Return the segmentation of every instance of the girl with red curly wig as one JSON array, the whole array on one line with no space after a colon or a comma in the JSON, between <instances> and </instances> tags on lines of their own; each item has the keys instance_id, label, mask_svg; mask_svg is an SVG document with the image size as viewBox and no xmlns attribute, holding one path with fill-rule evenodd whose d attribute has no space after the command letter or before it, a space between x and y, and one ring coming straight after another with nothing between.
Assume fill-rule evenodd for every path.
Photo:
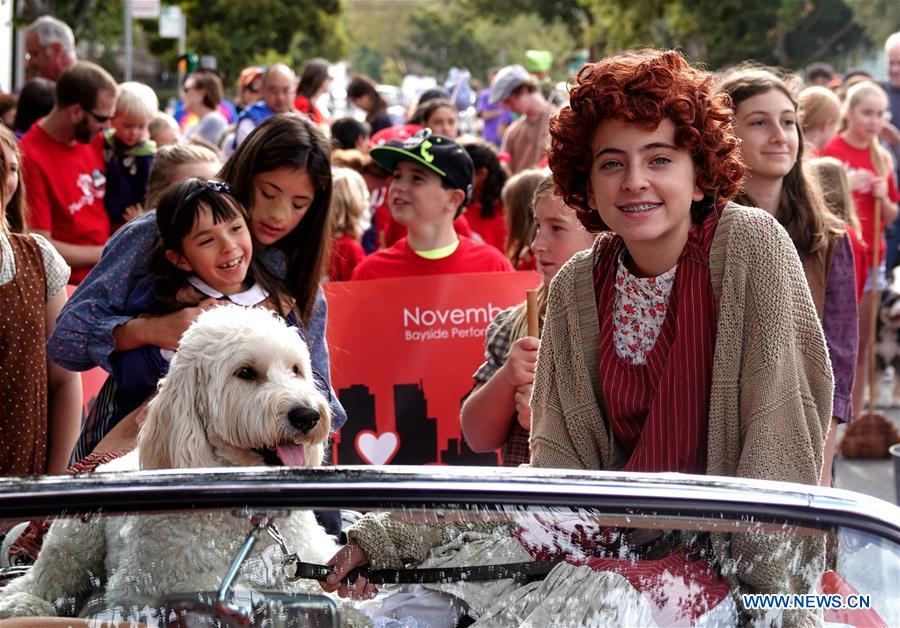
<instances>
[{"instance_id":1,"label":"girl with red curly wig","mask_svg":"<svg viewBox=\"0 0 900 628\"><path fill-rule=\"evenodd\" d=\"M689 473L744 477L817 484L822 470L824 438L832 415L833 379L826 345L800 262L790 237L771 214L731 202L741 188L745 170L733 131L729 96L717 92L712 75L692 67L676 52L641 51L619 55L582 67L571 89L570 102L552 122L549 160L557 190L589 230L600 232L591 250L579 253L558 273L550 288L532 400L531 463L538 467ZM722 561L744 549L758 563L737 565L736 576L753 591L789 592L802 578L774 559L776 552L735 536L727 549L717 553ZM800 542L804 567L820 565L818 550Z\"/></svg>"},{"instance_id":2,"label":"girl with red curly wig","mask_svg":"<svg viewBox=\"0 0 900 628\"><path fill-rule=\"evenodd\" d=\"M827 343L835 384L831 424L825 446L822 485L830 486L836 424L852 420L854 373L857 368L858 318L854 253L844 224L827 210L814 179L810 179L804 168L804 141L798 118L797 103L787 82L768 68L745 66L729 71L722 81L720 89L731 97L735 114L734 130L741 143L741 152L749 174L737 199L741 204L764 209L775 217L789 234L800 257Z\"/></svg>"}]
</instances>

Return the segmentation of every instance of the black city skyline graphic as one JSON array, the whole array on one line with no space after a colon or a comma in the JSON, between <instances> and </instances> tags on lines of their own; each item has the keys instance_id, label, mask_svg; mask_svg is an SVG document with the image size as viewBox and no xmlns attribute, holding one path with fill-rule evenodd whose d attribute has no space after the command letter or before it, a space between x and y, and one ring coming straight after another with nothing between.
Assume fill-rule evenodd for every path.
<instances>
[{"instance_id":1,"label":"black city skyline graphic","mask_svg":"<svg viewBox=\"0 0 900 628\"><path fill-rule=\"evenodd\" d=\"M427 401L421 380L418 384L397 384L393 386L395 417L395 431L399 440L399 448L388 464L418 465L438 462L449 465L497 466L499 462L496 452L481 454L472 451L462 438L449 438L445 449L439 451L436 418L428 416ZM345 465L369 464L356 451L355 443L358 435L367 430L378 434L375 412L375 397L366 385L354 384L336 391L349 419L340 430L340 442L335 445L335 463Z\"/></svg>"}]
</instances>

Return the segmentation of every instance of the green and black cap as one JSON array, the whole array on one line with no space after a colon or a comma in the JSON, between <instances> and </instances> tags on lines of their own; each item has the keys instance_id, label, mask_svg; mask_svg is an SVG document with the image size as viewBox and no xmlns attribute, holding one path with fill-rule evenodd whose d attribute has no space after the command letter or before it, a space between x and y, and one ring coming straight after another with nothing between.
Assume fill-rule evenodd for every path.
<instances>
[{"instance_id":1,"label":"green and black cap","mask_svg":"<svg viewBox=\"0 0 900 628\"><path fill-rule=\"evenodd\" d=\"M464 190L467 204L471 197L474 171L474 165L468 152L451 139L444 136L432 134L430 129L426 128L414 134L402 143L392 142L371 149L370 155L377 164L392 173L398 161L412 161L438 174L451 188Z\"/></svg>"}]
</instances>

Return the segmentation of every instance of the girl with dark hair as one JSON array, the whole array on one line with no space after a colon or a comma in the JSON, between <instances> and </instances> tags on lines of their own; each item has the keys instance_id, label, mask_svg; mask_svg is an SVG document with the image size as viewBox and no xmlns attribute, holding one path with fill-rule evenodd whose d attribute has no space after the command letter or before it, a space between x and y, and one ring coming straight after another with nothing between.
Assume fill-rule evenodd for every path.
<instances>
[{"instance_id":1,"label":"girl with dark hair","mask_svg":"<svg viewBox=\"0 0 900 628\"><path fill-rule=\"evenodd\" d=\"M320 58L315 58L307 62L300 77L294 102L294 108L299 112L306 115L316 124L324 124L328 122L322 114L316 105L317 99L329 89L331 82L331 77L329 73L330 65L326 59Z\"/></svg>"},{"instance_id":2,"label":"girl with dark hair","mask_svg":"<svg viewBox=\"0 0 900 628\"><path fill-rule=\"evenodd\" d=\"M27 82L23 87L18 98L16 113L13 125L13 129L19 139L26 133L37 120L47 115L53 108L55 101L55 83L44 78L37 77Z\"/></svg>"},{"instance_id":3,"label":"girl with dark hair","mask_svg":"<svg viewBox=\"0 0 900 628\"><path fill-rule=\"evenodd\" d=\"M504 208L501 197L502 191L508 176L500 163L495 149L483 142L473 142L462 145L473 160L475 168L472 199L464 214L473 232L479 235L484 242L493 246L504 253L508 232Z\"/></svg>"},{"instance_id":4,"label":"girl with dark hair","mask_svg":"<svg viewBox=\"0 0 900 628\"><path fill-rule=\"evenodd\" d=\"M795 247L774 216L730 202L740 189L744 172L732 126L729 96L716 92L713 75L692 67L676 52L645 51L622 54L583 66L570 89L570 102L551 122L550 164L556 191L589 231L599 232L592 248L575 254L558 272L550 285L531 399L531 466L549 468L685 473L734 476L817 484L821 475L824 439L831 417L833 382L826 344ZM789 535L716 533L693 547L690 541L673 539L665 567L678 578L702 571L709 574L697 588L705 603L678 602L685 621L694 624L706 610L724 603L726 613L753 614L741 605L741 592L809 593L824 570L824 548L820 539ZM336 554L325 588L368 597L375 588L362 577L347 588L339 582L354 566L372 558L371 569L426 556L432 536L415 527L368 514L347 531L351 543ZM772 621L780 625L814 625L814 612L787 609ZM640 590L640 563L615 567ZM467 526L444 523L440 539L450 541ZM653 603L663 607L672 602L656 598Z\"/></svg>"},{"instance_id":5,"label":"girl with dark hair","mask_svg":"<svg viewBox=\"0 0 900 628\"><path fill-rule=\"evenodd\" d=\"M734 132L741 141L740 150L747 169L747 177L737 200L745 205L764 209L776 218L789 234L799 254L828 346L835 383L831 425L826 443L822 482L830 486L836 424L852 420L852 393L857 354L858 315L855 288L854 257L844 223L827 210L822 200L815 178L809 179L804 168L804 141L798 119L797 104L786 82L766 68L744 67L727 73L719 89L731 97L735 113Z\"/></svg>"},{"instance_id":6,"label":"girl with dark hair","mask_svg":"<svg viewBox=\"0 0 900 628\"><path fill-rule=\"evenodd\" d=\"M327 307L319 284L323 275L331 223L329 212L332 182L328 142L319 129L306 118L285 114L270 117L248 136L218 175L232 187L239 203L247 208L254 252L262 267L280 283L280 292L292 298L300 329L310 349L313 368L322 380L334 414L334 429L338 429L347 418L330 388L328 352L325 337ZM97 364L110 371L109 355L149 344L175 350L182 333L200 312L216 304L215 298L202 299L197 305L166 314L136 318L124 314L125 301L135 285L149 271L146 262L158 239L154 212L149 212L124 226L108 243L97 269L85 280L61 314L56 331L48 343L48 353L71 370L87 370ZM109 428L101 425L97 437Z\"/></svg>"},{"instance_id":7,"label":"girl with dark hair","mask_svg":"<svg viewBox=\"0 0 900 628\"><path fill-rule=\"evenodd\" d=\"M435 98L420 103L409 120L409 124L414 124L431 129L433 133L455 139L459 136L459 113L455 105L449 100L442 98Z\"/></svg>"},{"instance_id":8,"label":"girl with dark hair","mask_svg":"<svg viewBox=\"0 0 900 628\"><path fill-rule=\"evenodd\" d=\"M131 291L125 303L124 314L129 316L160 315L196 306L207 298L250 307L267 307L286 317L289 323L296 324L289 297L279 292L279 286L258 263L254 263L246 210L237 199L229 185L217 181L189 178L172 185L160 197L155 213L159 240L149 262L150 273L141 279ZM132 350L113 353L111 357L112 375L116 382L118 415L112 418L113 424L135 409L154 393L160 380L167 372L173 352L148 343Z\"/></svg>"},{"instance_id":9,"label":"girl with dark hair","mask_svg":"<svg viewBox=\"0 0 900 628\"><path fill-rule=\"evenodd\" d=\"M210 70L198 70L187 77L184 83L184 101L185 111L197 116L197 122L188 128L185 134L185 139L201 138L218 147L228 126L226 118L219 110L219 106L224 98L224 89L220 77L214 72Z\"/></svg>"},{"instance_id":10,"label":"girl with dark hair","mask_svg":"<svg viewBox=\"0 0 900 628\"><path fill-rule=\"evenodd\" d=\"M377 91L375 81L364 75L358 75L351 79L347 87L347 97L358 107L366 112L366 122L370 125L372 135L393 125L387 110L387 103Z\"/></svg>"}]
</instances>

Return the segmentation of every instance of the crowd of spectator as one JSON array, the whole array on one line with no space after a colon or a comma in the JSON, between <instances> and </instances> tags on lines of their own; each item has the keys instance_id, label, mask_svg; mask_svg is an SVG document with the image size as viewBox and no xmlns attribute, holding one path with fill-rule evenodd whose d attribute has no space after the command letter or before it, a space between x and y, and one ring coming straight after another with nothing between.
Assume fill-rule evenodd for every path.
<instances>
[{"instance_id":1,"label":"crowd of spectator","mask_svg":"<svg viewBox=\"0 0 900 628\"><path fill-rule=\"evenodd\" d=\"M897 191L900 133L890 122L900 119L900 32L886 41L889 80L882 82L855 70L842 77L826 64L812 64L803 76L749 64L717 74L692 75L678 55L647 62L672 64L718 104L696 104L700 113L722 117L721 126L695 131L722 145L713 171L692 173L702 151L687 140L693 122L650 112L651 105L616 85L586 69L576 78L578 99L559 106L526 68L517 63L496 69L473 102L480 123L462 130L458 90L428 89L398 124L373 79L355 74L345 90L356 114L333 119L322 99L332 84L328 60L311 58L298 72L282 63L242 70L232 98L215 70L198 68L182 78L177 105L163 112L154 89L137 82L118 83L100 65L78 60L72 29L53 17L42 17L25 29L27 82L18 94L0 98L3 129L4 207L0 288L21 281L35 291L29 304L3 300L3 311L39 312L46 323L19 333L18 319L1 328L5 338L28 333L21 355L40 356L37 368L49 370L48 385L24 391L6 353L0 366L0 397L28 398L29 436L12 446L1 473L58 471L81 431L77 452L85 455L116 423L142 407L186 326L219 299L271 307L303 330L323 385L342 417L329 385L321 282L533 269L541 274L541 328L548 303L576 308L549 289L555 275L574 252L590 247L596 233L618 234L624 243L595 248L595 290L632 329L599 327L590 333L610 334L612 353L601 355L607 376L646 395L636 407L616 393L606 402L623 404L614 427L627 447L641 449L629 415L653 416L653 390L645 390L616 364L649 365L653 382L671 375L650 358L657 339L667 336L666 318L633 315L637 300L664 314L670 302L712 298L712 292L675 283L675 270L705 286L709 269L681 266L687 241L704 260L716 251L711 239L730 202L763 209L785 230L824 334L834 386L823 438L823 482L827 484L835 427L861 412L863 370L873 307L898 256ZM504 449L509 464L528 462L532 405L552 391L534 389L540 340L522 329L522 307L504 312L490 326L485 360L463 409L463 432L476 450ZM86 425L77 422L71 372L99 365L113 373ZM690 208L692 219L663 225L658 235L639 218L670 204ZM222 223L235 229L209 240L222 249L204 261L187 243L205 223L212 232ZM708 386L703 379L678 411L685 421L701 421L709 411ZM687 339L665 339L665 350L695 352L714 368L698 347L711 339L699 333ZM698 457L671 470L704 471L700 440L681 443ZM712 314L677 312L713 333ZM665 451L649 451L635 468L656 468ZM630 162L663 147L644 173ZM680 174L679 185L656 179L664 166ZM660 245L669 229L682 230L671 251ZM615 72L633 62L626 57L603 61ZM65 306L65 284L81 285ZM557 336L555 350L567 348Z\"/></svg>"}]
</instances>

